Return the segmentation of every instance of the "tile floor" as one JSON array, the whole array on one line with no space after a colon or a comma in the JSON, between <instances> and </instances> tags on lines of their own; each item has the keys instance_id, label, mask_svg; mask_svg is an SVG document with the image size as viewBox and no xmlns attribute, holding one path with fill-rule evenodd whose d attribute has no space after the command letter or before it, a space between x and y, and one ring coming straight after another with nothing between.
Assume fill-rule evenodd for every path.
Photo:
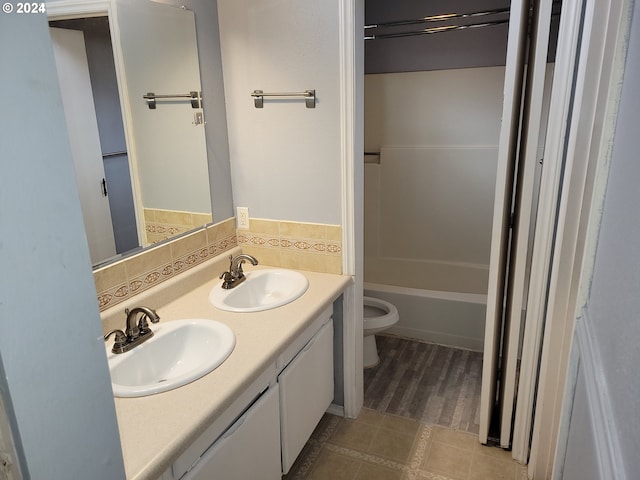
<instances>
[{"instance_id":1,"label":"tile floor","mask_svg":"<svg viewBox=\"0 0 640 480\"><path fill-rule=\"evenodd\" d=\"M477 435L424 423L411 419L364 408L358 418L353 420L328 414L324 416L289 473L283 479L288 480L512 480L526 480L526 468L511 459L510 453L499 448L482 446L478 441Z\"/></svg>"}]
</instances>

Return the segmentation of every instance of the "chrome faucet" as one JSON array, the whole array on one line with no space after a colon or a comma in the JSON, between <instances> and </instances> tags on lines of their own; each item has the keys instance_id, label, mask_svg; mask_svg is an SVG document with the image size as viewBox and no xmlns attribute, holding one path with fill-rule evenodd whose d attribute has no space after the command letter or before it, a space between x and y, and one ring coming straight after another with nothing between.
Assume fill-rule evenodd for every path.
<instances>
[{"instance_id":1,"label":"chrome faucet","mask_svg":"<svg viewBox=\"0 0 640 480\"><path fill-rule=\"evenodd\" d=\"M149 327L147 319L154 323L159 322L160 318L155 311L147 307L142 306L131 309L125 309L126 319L126 327L124 331L117 329L111 331L104 336L105 342L113 333L115 336L112 352L117 354L126 352L141 344L153 336L153 332ZM139 313L143 314L138 319Z\"/></svg>"},{"instance_id":2,"label":"chrome faucet","mask_svg":"<svg viewBox=\"0 0 640 480\"><path fill-rule=\"evenodd\" d=\"M249 261L254 266L258 265L258 260L253 256L246 254L240 254L235 257L231 255L229 256L230 264L229 271L222 273L219 278L223 280L222 287L224 289L230 289L235 287L241 283L246 279L241 265L246 261Z\"/></svg>"}]
</instances>

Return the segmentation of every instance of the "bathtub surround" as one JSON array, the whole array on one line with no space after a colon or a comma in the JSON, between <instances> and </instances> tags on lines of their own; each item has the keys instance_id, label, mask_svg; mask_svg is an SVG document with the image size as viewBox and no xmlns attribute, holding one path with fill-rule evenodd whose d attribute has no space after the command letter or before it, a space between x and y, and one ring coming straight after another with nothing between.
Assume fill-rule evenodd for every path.
<instances>
[{"instance_id":1,"label":"bathtub surround","mask_svg":"<svg viewBox=\"0 0 640 480\"><path fill-rule=\"evenodd\" d=\"M250 219L251 230L235 230L235 218L230 218L127 258L94 271L94 277L100 310L103 311L126 300L211 258L238 246L242 247L243 251L257 257L261 265L265 265L326 273L341 274L342 257L341 250L341 226Z\"/></svg>"},{"instance_id":2,"label":"bathtub surround","mask_svg":"<svg viewBox=\"0 0 640 480\"><path fill-rule=\"evenodd\" d=\"M483 294L487 292L487 285L498 139L500 128L504 67L492 67L366 75L365 80L365 150L380 152L380 163L365 165L365 281L369 282L434 290Z\"/></svg>"},{"instance_id":3,"label":"bathtub surround","mask_svg":"<svg viewBox=\"0 0 640 480\"><path fill-rule=\"evenodd\" d=\"M183 234L196 228L210 223L213 221L211 213L202 213L148 208L144 208L144 220L146 239L146 244L151 244L166 240L170 237Z\"/></svg>"},{"instance_id":4,"label":"bathtub surround","mask_svg":"<svg viewBox=\"0 0 640 480\"><path fill-rule=\"evenodd\" d=\"M399 321L387 331L400 336L448 346L476 351L483 351L484 335L484 322L486 311L486 295L422 289L371 283L364 283L365 295L385 300L395 305L399 313Z\"/></svg>"}]
</instances>

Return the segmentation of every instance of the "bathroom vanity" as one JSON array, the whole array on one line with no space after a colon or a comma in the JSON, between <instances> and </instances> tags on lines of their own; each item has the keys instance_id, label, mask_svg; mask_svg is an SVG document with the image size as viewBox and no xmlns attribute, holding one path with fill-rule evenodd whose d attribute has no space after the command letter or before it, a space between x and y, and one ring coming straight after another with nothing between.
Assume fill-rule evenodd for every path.
<instances>
[{"instance_id":1,"label":"bathroom vanity","mask_svg":"<svg viewBox=\"0 0 640 480\"><path fill-rule=\"evenodd\" d=\"M236 337L236 347L222 365L196 381L167 392L136 398L115 398L115 402L127 479L197 480L214 478L237 479L255 478L278 479L288 471L334 397L333 334L333 305L350 283L352 277L303 271L309 282L308 290L299 298L288 304L263 312L236 313L216 309L208 301L209 291L219 283L218 276L228 265L227 255L222 255L185 273L106 311L102 315L105 332L122 326L125 306L146 305L156 309L162 322L187 318L209 318L229 325ZM266 268L249 266L246 270Z\"/></svg>"}]
</instances>

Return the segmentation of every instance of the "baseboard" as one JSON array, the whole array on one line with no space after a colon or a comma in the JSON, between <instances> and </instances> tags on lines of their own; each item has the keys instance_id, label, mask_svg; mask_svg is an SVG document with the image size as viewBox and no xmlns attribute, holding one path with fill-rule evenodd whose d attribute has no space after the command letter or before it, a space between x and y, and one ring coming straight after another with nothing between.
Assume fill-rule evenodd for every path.
<instances>
[{"instance_id":1,"label":"baseboard","mask_svg":"<svg viewBox=\"0 0 640 480\"><path fill-rule=\"evenodd\" d=\"M397 326L393 326L384 332L406 338L419 340L444 346L482 352L484 343L483 339L460 336L426 330Z\"/></svg>"},{"instance_id":2,"label":"baseboard","mask_svg":"<svg viewBox=\"0 0 640 480\"><path fill-rule=\"evenodd\" d=\"M335 404L331 404L327 410L327 413L343 417L345 417L345 415L344 406L337 405Z\"/></svg>"},{"instance_id":3,"label":"baseboard","mask_svg":"<svg viewBox=\"0 0 640 480\"><path fill-rule=\"evenodd\" d=\"M596 337L592 327L592 321L586 308L576 326L576 336L580 353L581 368L585 381L589 406L591 413L591 419L595 433L596 453L600 470L600 478L606 479L627 480L626 472L620 454L619 440L615 428L615 420L608 388Z\"/></svg>"}]
</instances>

